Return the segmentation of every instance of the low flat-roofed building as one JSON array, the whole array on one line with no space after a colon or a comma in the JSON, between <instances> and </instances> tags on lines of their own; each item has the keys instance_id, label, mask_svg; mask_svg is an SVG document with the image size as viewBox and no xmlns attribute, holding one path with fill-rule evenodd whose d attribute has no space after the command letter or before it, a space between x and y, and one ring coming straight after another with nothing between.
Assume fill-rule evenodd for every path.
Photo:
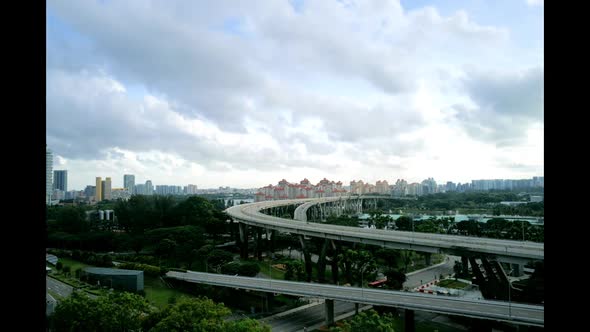
<instances>
[{"instance_id":1,"label":"low flat-roofed building","mask_svg":"<svg viewBox=\"0 0 590 332\"><path fill-rule=\"evenodd\" d=\"M100 283L100 285L122 290L137 292L144 289L144 275L143 271L137 270L116 269L96 267L86 267L83 271L84 277L87 278L89 283L94 284Z\"/></svg>"}]
</instances>

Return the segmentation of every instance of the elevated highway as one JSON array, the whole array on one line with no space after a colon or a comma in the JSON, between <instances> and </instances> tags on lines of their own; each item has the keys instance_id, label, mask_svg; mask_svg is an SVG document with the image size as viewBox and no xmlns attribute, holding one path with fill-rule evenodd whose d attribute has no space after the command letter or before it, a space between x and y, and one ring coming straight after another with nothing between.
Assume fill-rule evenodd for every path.
<instances>
[{"instance_id":1,"label":"elevated highway","mask_svg":"<svg viewBox=\"0 0 590 332\"><path fill-rule=\"evenodd\" d=\"M373 199L385 199L389 197L373 196L360 197L334 197L314 199L297 199L259 202L230 207L224 211L237 222L270 230L276 230L293 234L368 244L397 249L408 249L418 251L436 253L447 253L455 255L464 255L469 252L482 253L499 261L520 264L533 260L544 260L544 243L539 243L439 234L359 228L307 222L306 212L312 205L340 202L344 200ZM287 219L263 214L261 210L290 205L296 205L295 219Z\"/></svg>"},{"instance_id":2,"label":"elevated highway","mask_svg":"<svg viewBox=\"0 0 590 332\"><path fill-rule=\"evenodd\" d=\"M319 297L326 299L326 313L329 317L330 303L332 303L331 310L333 310L333 300L338 300L376 305L392 306L405 309L426 311L485 319L495 320L527 325L544 326L544 306L529 305L487 300L474 300L396 291L350 287L311 283L266 279L234 276L196 272L179 272L171 271L167 273L167 277L173 278L190 282L258 291L286 294L298 296Z\"/></svg>"}]
</instances>

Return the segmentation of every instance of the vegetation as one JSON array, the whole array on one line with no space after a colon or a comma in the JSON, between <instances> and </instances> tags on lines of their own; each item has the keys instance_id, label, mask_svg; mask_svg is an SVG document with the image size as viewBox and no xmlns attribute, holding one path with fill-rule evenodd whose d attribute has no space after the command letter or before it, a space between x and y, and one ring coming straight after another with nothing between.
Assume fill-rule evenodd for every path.
<instances>
[{"instance_id":1,"label":"vegetation","mask_svg":"<svg viewBox=\"0 0 590 332\"><path fill-rule=\"evenodd\" d=\"M161 310L153 307L141 296L125 292L115 292L92 299L80 292L74 292L70 297L60 300L54 312L49 318L49 324L54 331L149 331L242 331L265 332L270 331L270 327L254 320L248 319L228 322L223 319L230 313L229 309L206 298L181 298L171 305Z\"/></svg>"},{"instance_id":2,"label":"vegetation","mask_svg":"<svg viewBox=\"0 0 590 332\"><path fill-rule=\"evenodd\" d=\"M458 289L462 289L469 285L468 284L460 281L448 279L444 279L446 280L441 280L438 285L438 286L448 288Z\"/></svg>"},{"instance_id":3,"label":"vegetation","mask_svg":"<svg viewBox=\"0 0 590 332\"><path fill-rule=\"evenodd\" d=\"M395 332L395 328L397 324L396 319L390 314L379 315L375 310L368 310L355 315L353 319L344 322L343 326L334 327L329 331L334 332L363 332L367 331L382 332Z\"/></svg>"},{"instance_id":4,"label":"vegetation","mask_svg":"<svg viewBox=\"0 0 590 332\"><path fill-rule=\"evenodd\" d=\"M305 239L304 260L283 259L263 260L263 252L274 253L282 249L301 250L300 237L276 232L270 241L256 241L251 247L257 260L237 259L237 248L223 249L215 245L239 239L237 224L226 222L227 217L222 211L231 201L226 203L223 199L192 196L188 198L153 196L134 196L128 201L107 202L115 211L116 219L112 221L99 221L80 207L47 207L48 245L57 249L52 251L66 268L65 274L77 276L79 270L88 265L111 267L114 260L122 264L117 267L145 271L146 297L160 308L178 304L181 293L167 287L160 276L170 269L192 270L246 276L254 276L261 272L268 275L269 264L282 263L286 269L270 268L272 279L326 282L357 285L374 281L379 271L388 277L387 288L402 289L406 273L426 266L426 261L435 263L441 259L440 255L427 255L406 250L383 249L376 246L319 238ZM532 203L511 207L499 205L500 201L522 199L514 192L490 192L486 193L448 193L423 196L413 200L378 200L377 209L370 211L369 224L381 229L393 227L399 230L445 234L456 234L519 240L544 242L544 227L523 222L495 218L483 223L472 220L456 222L452 216L440 219L414 220L407 215L394 220L384 213L390 210L442 211L462 209L482 209L499 213L543 215L544 203ZM326 223L352 227L359 227L358 216L328 216ZM201 289L194 294L205 293L215 300L222 300L226 304L234 293L224 289L215 297ZM294 206L269 212L287 216L293 215ZM542 289L542 276L533 284L523 287L531 291ZM319 256L318 264L311 264L311 255ZM251 235L260 235L256 228L251 228Z\"/></svg>"},{"instance_id":5,"label":"vegetation","mask_svg":"<svg viewBox=\"0 0 590 332\"><path fill-rule=\"evenodd\" d=\"M526 201L527 198L513 191L489 191L487 192L449 192L420 196L415 200L407 200L403 199L395 200L385 200L379 201L378 206L382 211L397 210L402 209L406 211L426 211L437 212L455 211L460 210L466 213L478 210L487 213L513 215L544 216L544 202L534 203L530 203L514 206L507 206L499 203L503 201Z\"/></svg>"}]
</instances>

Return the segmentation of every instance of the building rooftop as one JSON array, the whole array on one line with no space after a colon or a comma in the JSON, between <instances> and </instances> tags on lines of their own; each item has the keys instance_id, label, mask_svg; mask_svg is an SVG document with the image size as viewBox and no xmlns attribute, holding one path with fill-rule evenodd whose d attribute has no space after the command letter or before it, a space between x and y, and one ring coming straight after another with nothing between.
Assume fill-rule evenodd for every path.
<instances>
[{"instance_id":1,"label":"building rooftop","mask_svg":"<svg viewBox=\"0 0 590 332\"><path fill-rule=\"evenodd\" d=\"M116 269L109 268L93 267L86 267L83 271L90 273L102 274L111 275L136 275L141 274L144 272L139 270Z\"/></svg>"}]
</instances>

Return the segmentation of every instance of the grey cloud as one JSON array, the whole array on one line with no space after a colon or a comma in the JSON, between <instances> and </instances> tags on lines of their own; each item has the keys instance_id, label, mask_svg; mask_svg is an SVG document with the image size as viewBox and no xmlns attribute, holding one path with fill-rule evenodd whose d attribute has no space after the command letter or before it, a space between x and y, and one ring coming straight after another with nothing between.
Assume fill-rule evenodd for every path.
<instances>
[{"instance_id":1,"label":"grey cloud","mask_svg":"<svg viewBox=\"0 0 590 332\"><path fill-rule=\"evenodd\" d=\"M145 103L129 100L126 94L112 89L113 82L107 78L86 73L72 73L50 70L47 75L47 130L48 144L63 157L74 159L105 159L109 153L111 158L119 159L123 156L111 150L114 147L139 152L159 151L172 154L213 169L220 165L237 169L274 170L279 164L288 167L303 166L307 162L316 162L317 166L325 165L312 155L300 155L286 144L282 145L282 151L278 152L272 149L255 147L247 148L227 145L215 140L191 135L180 130L167 118L168 110L161 109L159 105L151 106ZM139 162L150 167L160 162L140 157Z\"/></svg>"},{"instance_id":2,"label":"grey cloud","mask_svg":"<svg viewBox=\"0 0 590 332\"><path fill-rule=\"evenodd\" d=\"M101 3L52 0L47 4L57 16L74 27L92 45L83 50L73 49L60 50L58 43L48 49L48 57L53 59L48 66L64 66L71 60L75 62L88 56L89 63L98 60L110 72L116 72L119 80L139 83L179 104L178 110L192 117L204 116L224 129L239 132L246 131L243 124L246 114L243 99L250 96L267 96L273 92L268 90L267 82L269 77L281 78L292 73L305 76L313 71L335 76L364 79L385 92L394 95L413 91L417 86L416 54L408 50L411 44L429 45L428 41L441 39L439 35L422 40L415 34L420 28L428 35L442 31L459 39L471 36L475 39L487 39L497 33L497 29L477 26L461 13L446 19L432 9L404 14L399 3L377 1L352 3L346 6L336 1L306 2L303 14L296 14L288 2L251 1L245 4L223 1L208 4L205 11L199 3L188 1L133 1ZM224 33L222 29L211 29L231 17L243 18L250 32L256 36L256 42ZM424 55L430 57L433 50L429 49ZM73 52L68 57L64 52Z\"/></svg>"},{"instance_id":3,"label":"grey cloud","mask_svg":"<svg viewBox=\"0 0 590 332\"><path fill-rule=\"evenodd\" d=\"M465 90L476 105L475 107L467 107L463 105L456 105L452 107L456 112L454 117L470 136L480 140L494 143L499 147L516 145L522 142L526 136L526 130L533 124L543 122L544 98L544 81L542 68L534 68L521 73L502 74L492 73L472 73L463 82Z\"/></svg>"},{"instance_id":4,"label":"grey cloud","mask_svg":"<svg viewBox=\"0 0 590 332\"><path fill-rule=\"evenodd\" d=\"M519 115L539 119L543 116L544 102L544 73L541 67L527 70L523 73L516 73L500 75L492 73L475 73L471 75L465 80L464 85L466 90L469 95L480 108L488 109L495 113L512 116Z\"/></svg>"}]
</instances>

